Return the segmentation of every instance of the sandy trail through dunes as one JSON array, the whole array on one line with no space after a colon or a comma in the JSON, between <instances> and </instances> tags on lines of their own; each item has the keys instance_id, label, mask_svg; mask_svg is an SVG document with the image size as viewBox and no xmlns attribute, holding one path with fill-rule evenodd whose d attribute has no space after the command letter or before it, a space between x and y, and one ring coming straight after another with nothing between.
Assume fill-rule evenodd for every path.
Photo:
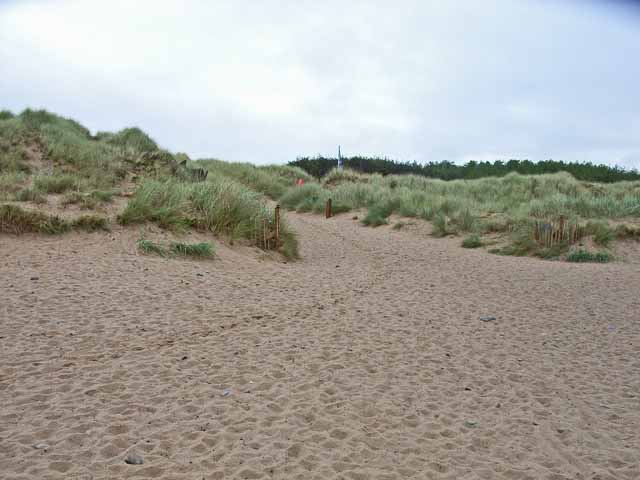
<instances>
[{"instance_id":1,"label":"sandy trail through dunes","mask_svg":"<svg viewBox=\"0 0 640 480\"><path fill-rule=\"evenodd\" d=\"M220 247L220 258L202 263L135 255L136 230L118 230L110 234L71 234L57 238L0 236L0 478L102 479L111 478L208 479L228 478L461 479L640 479L640 269L637 264L580 265L492 255L459 248L459 240L430 239L420 227L412 231L362 228L348 215L326 220L318 216L288 214L301 238L303 261L286 264L261 260L243 250ZM132 451L144 457L144 465L126 465L124 459ZM480 315L496 315L496 322L480 322Z\"/></svg>"}]
</instances>

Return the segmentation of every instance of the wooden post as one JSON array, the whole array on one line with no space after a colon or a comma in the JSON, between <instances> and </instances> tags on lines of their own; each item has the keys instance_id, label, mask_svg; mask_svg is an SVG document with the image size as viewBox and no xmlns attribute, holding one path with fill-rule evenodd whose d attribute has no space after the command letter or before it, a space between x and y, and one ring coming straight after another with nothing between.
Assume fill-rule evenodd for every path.
<instances>
[{"instance_id":1,"label":"wooden post","mask_svg":"<svg viewBox=\"0 0 640 480\"><path fill-rule=\"evenodd\" d=\"M268 249L267 240L267 236L266 219L263 218L262 224L263 236L263 247L265 250Z\"/></svg>"},{"instance_id":2,"label":"wooden post","mask_svg":"<svg viewBox=\"0 0 640 480\"><path fill-rule=\"evenodd\" d=\"M274 211L275 237L276 247L280 247L280 206L281 205L277 204Z\"/></svg>"},{"instance_id":3,"label":"wooden post","mask_svg":"<svg viewBox=\"0 0 640 480\"><path fill-rule=\"evenodd\" d=\"M329 199L327 199L325 207L325 218L327 218L327 219L332 217L332 201L330 197Z\"/></svg>"}]
</instances>

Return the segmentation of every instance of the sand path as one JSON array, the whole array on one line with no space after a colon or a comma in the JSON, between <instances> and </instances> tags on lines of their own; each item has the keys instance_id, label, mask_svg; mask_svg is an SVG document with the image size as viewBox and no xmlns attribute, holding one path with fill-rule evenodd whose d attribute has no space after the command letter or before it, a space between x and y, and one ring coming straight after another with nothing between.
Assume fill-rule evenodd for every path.
<instances>
[{"instance_id":1,"label":"sand path","mask_svg":"<svg viewBox=\"0 0 640 480\"><path fill-rule=\"evenodd\" d=\"M303 261L285 264L264 260L241 249L220 248L220 258L204 262L173 260L135 255L136 230L117 229L110 234L71 234L56 238L0 236L0 478L78 479L135 478L186 479L257 478L342 479L639 479L640 473L640 269L637 264L580 265L496 256L459 248L459 240L432 239L420 228L410 231L362 228L347 215L325 220L316 215L288 215L301 237ZM143 465L128 465L123 460L132 451L145 458ZM495 315L496 321L480 322L480 315Z\"/></svg>"}]
</instances>

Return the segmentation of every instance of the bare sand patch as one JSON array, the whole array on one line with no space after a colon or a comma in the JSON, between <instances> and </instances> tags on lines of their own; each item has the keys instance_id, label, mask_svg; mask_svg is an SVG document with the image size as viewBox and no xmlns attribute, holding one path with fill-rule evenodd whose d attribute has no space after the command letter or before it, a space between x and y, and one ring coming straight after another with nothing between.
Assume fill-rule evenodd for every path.
<instances>
[{"instance_id":1,"label":"bare sand patch","mask_svg":"<svg viewBox=\"0 0 640 480\"><path fill-rule=\"evenodd\" d=\"M313 215L288 215L301 238L302 261L285 263L263 258L255 249L219 246L216 260L196 261L137 255L138 230L118 228L108 234L73 233L59 237L0 235L0 478L150 478L171 479L262 478L429 479L640 479L640 300L638 263L577 264L498 256L459 247L460 239L432 239L418 223L402 230L363 228L347 214L327 220ZM142 456L142 466L124 463L128 455ZM496 321L480 322L483 315L496 316Z\"/></svg>"}]
</instances>

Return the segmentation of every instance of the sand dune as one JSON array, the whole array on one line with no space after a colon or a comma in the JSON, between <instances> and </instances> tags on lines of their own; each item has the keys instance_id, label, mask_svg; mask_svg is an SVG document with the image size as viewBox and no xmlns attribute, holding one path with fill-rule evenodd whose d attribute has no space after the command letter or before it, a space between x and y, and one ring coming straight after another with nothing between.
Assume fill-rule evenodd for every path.
<instances>
[{"instance_id":1,"label":"sand dune","mask_svg":"<svg viewBox=\"0 0 640 480\"><path fill-rule=\"evenodd\" d=\"M287 264L263 259L249 249L219 247L219 258L212 261L182 261L135 255L136 230L117 229L111 234L71 234L56 238L0 236L0 479L68 479L147 478L170 479L405 479L640 479L640 269L637 264L580 265L500 256L458 248L459 240L431 239L420 225L401 231L362 228L347 215L328 220L308 215L289 215L301 237L303 261ZM125 464L128 454L140 455L143 465ZM496 316L494 321L480 322L482 315Z\"/></svg>"}]
</instances>

